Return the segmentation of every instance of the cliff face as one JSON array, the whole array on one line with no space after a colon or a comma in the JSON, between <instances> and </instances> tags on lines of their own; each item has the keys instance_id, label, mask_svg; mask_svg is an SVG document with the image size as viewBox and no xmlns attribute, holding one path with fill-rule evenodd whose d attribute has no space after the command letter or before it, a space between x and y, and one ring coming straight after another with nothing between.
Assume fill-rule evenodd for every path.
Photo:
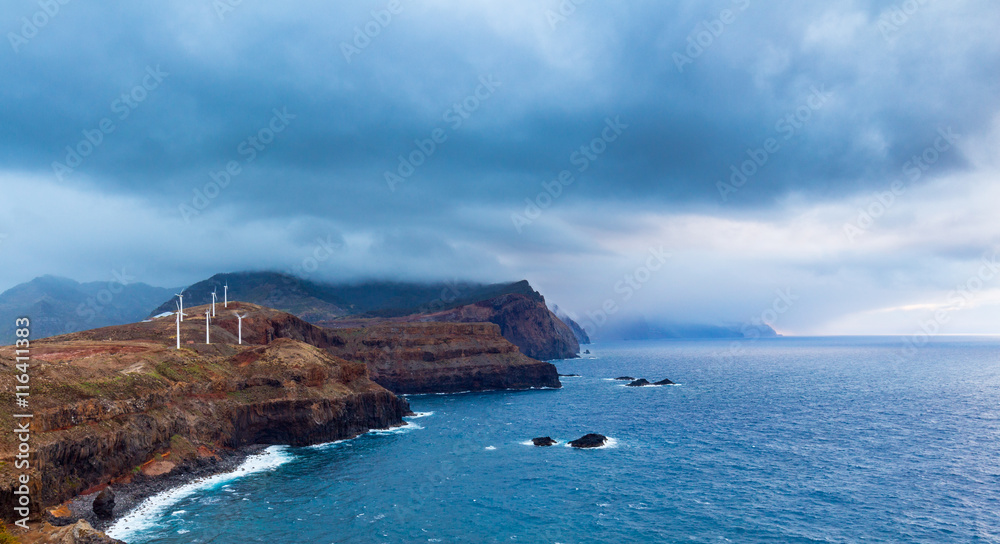
<instances>
[{"instance_id":1,"label":"cliff face","mask_svg":"<svg viewBox=\"0 0 1000 544\"><path fill-rule=\"evenodd\" d=\"M230 299L257 304L288 312L308 322L327 328L349 328L387 322L449 321L466 323L489 322L500 326L502 336L520 348L525 355L540 360L560 359L576 357L579 351L579 344L571 328L548 309L543 296L532 288L527 281L487 285L465 283L443 284L428 284L377 282L357 284L330 284L311 281L273 272L244 272L218 275L188 287L185 292L185 302L190 305L210 303L212 291L217 291L221 297L224 285L228 284ZM174 311L174 298L164 301L151 315Z\"/></svg>"},{"instance_id":2,"label":"cliff face","mask_svg":"<svg viewBox=\"0 0 1000 544\"><path fill-rule=\"evenodd\" d=\"M493 299L441 312L415 317L415 319L446 322L490 322L499 326L501 334L519 348L527 356L541 360L565 359L577 357L580 349L577 339L570 327L549 310L544 302L524 295L508 294Z\"/></svg>"},{"instance_id":3,"label":"cliff face","mask_svg":"<svg viewBox=\"0 0 1000 544\"><path fill-rule=\"evenodd\" d=\"M503 336L499 326L489 323L449 323L365 320L365 327L326 329L312 325L292 315L255 306L239 303L241 308L253 308L243 322L243 339L262 344L277 338L291 338L320 347L343 359L366 363L372 380L395 393L440 393L502 389L524 389L542 387L560 387L556 369L553 365L529 358ZM235 319L218 320L220 327L232 333L237 333Z\"/></svg>"},{"instance_id":4,"label":"cliff face","mask_svg":"<svg viewBox=\"0 0 1000 544\"><path fill-rule=\"evenodd\" d=\"M79 333L32 344L30 413L33 451L31 488L34 510L66 500L86 490L132 474L152 462L166 472L187 459L211 454L213 450L251 444L309 444L353 437L368 430L399 425L409 409L406 402L370 380L365 365L336 358L324 350L293 339L278 339L267 345L232 346L224 329L213 327L214 345L184 344L187 349L175 350L169 334L175 326L171 318L168 323L152 322ZM10 432L0 437L0 506L6 518L13 514L16 442ZM14 404L14 362L10 349L0 354L0 410L9 422ZM181 337L204 340L204 317L200 322L187 318Z\"/></svg>"},{"instance_id":5,"label":"cliff face","mask_svg":"<svg viewBox=\"0 0 1000 544\"><path fill-rule=\"evenodd\" d=\"M501 389L522 389L542 387L561 387L555 366L527 357L501 335L500 327L491 323L384 323L361 329L341 329L334 331L343 341L343 345L329 348L331 352L345 358L366 363L374 381L396 393L439 393Z\"/></svg>"}]
</instances>

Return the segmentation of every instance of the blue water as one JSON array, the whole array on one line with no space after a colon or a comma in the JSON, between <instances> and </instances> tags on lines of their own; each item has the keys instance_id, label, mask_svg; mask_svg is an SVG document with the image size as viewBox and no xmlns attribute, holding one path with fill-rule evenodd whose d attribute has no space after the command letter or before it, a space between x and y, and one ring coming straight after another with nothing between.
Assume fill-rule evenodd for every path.
<instances>
[{"instance_id":1,"label":"blue water","mask_svg":"<svg viewBox=\"0 0 1000 544\"><path fill-rule=\"evenodd\" d=\"M779 339L746 342L733 352L725 341L674 341L593 345L594 358L557 362L560 372L583 374L582 378L564 378L562 390L411 396L412 409L433 414L410 420L414 425L402 432L372 434L324 447L272 450L285 461L279 467L204 488L167 505L160 515L145 518L153 526L127 538L130 543L249 542L356 543L438 542L449 543L534 542L740 542L1000 542L1000 339L943 339L901 359L902 344L891 338ZM562 446L539 448L521 444L537 435L569 440L596 431L616 439L616 446L587 452ZM651 388L626 388L609 379L624 374L656 380L667 377L683 385Z\"/></svg>"}]
</instances>

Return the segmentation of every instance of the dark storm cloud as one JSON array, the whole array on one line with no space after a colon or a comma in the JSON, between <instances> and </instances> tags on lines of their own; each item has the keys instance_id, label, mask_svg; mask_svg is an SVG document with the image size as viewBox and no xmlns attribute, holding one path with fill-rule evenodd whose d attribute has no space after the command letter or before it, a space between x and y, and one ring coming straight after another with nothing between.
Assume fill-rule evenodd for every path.
<instances>
[{"instance_id":1,"label":"dark storm cloud","mask_svg":"<svg viewBox=\"0 0 1000 544\"><path fill-rule=\"evenodd\" d=\"M967 2L955 7L924 6L886 40L878 22L892 3L837 2L820 6L739 0L693 3L583 4L553 29L544 17L559 3L488 10L406 2L379 35L346 62L342 49L384 4L342 5L299 3L279 8L244 2L220 19L209 2L193 4L70 3L15 54L9 47L0 58L5 71L2 158L9 168L45 172L105 116L115 122L116 131L66 179L73 183L85 178L110 189L179 199L230 160L239 160L238 145L267 125L273 108L285 108L297 117L241 179L246 200L266 202L276 185L299 185L288 193L300 210L337 203L309 198L310 193L347 191L366 196L373 206L396 205L384 189L383 176L438 127L449 137L405 185L401 194L516 204L548 175L570 167L570 154L599 135L605 119L618 117L630 127L589 170L573 197L635 199L647 202L719 202L716 186L769 137L777 137L783 146L730 202L736 205L768 205L791 190L830 196L882 183L934 138L936 128L949 126L965 136L983 131L1000 98L994 69L999 65L996 41L988 39L998 11L987 2ZM494 76L502 85L456 130L443 120L446 111L474 93L481 76ZM122 120L112 108L122 93L141 83L148 66L170 75ZM804 105L815 87L833 96L786 143L775 124ZM680 72L676 54L691 55L690 42L706 35L724 8L735 18ZM35 2L19 2L7 9L4 27L18 33L21 18L39 10ZM938 171L962 166L956 156Z\"/></svg>"},{"instance_id":2,"label":"dark storm cloud","mask_svg":"<svg viewBox=\"0 0 1000 544\"><path fill-rule=\"evenodd\" d=\"M6 47L0 47L0 188L15 195L25 188L24 216L0 217L0 259L17 251L25 264L0 276L5 286L48 272L96 281L124 265L142 267L147 283L182 284L225 270L252 268L295 269L317 246L335 248L316 274L335 278L386 277L501 280L527 277L569 309L595 307L650 248L665 243L678 250L677 268L660 276L657 294L629 311L680 312L671 319L743 320L773 299L773 289L804 284L819 294L802 331L880 301L902 305L926 289L940 288L995 235L938 215L940 202L981 205L987 158L992 148L1000 95L999 8L988 0L838 0L822 3L750 0L599 2L595 0L291 2L208 0L149 3L16 0L0 16ZM895 179L906 183L900 203L852 245L840 228ZM546 188L565 170L574 176L554 197ZM988 225L988 213L978 208L970 225ZM954 178L962 180L962 191L934 184ZM65 147L87 150L76 166ZM881 291L888 277L901 288Z\"/></svg>"}]
</instances>

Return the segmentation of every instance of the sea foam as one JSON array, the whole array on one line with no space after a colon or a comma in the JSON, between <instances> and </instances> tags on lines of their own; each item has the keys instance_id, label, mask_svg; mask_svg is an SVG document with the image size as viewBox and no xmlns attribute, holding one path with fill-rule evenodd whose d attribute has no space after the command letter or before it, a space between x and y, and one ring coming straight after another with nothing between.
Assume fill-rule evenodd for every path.
<instances>
[{"instance_id":1,"label":"sea foam","mask_svg":"<svg viewBox=\"0 0 1000 544\"><path fill-rule=\"evenodd\" d=\"M215 475L189 483L148 498L137 507L113 524L106 532L110 537L128 541L132 536L157 526L159 520L168 509L183 499L197 492L212 489L252 474L273 470L295 458L285 446L271 446L259 454L251 455L233 471Z\"/></svg>"}]
</instances>

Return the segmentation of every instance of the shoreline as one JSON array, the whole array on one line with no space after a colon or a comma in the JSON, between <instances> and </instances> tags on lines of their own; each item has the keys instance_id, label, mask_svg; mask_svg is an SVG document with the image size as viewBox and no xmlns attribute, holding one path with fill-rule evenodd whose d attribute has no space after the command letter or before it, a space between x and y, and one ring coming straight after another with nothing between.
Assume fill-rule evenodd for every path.
<instances>
[{"instance_id":1,"label":"shoreline","mask_svg":"<svg viewBox=\"0 0 1000 544\"><path fill-rule=\"evenodd\" d=\"M233 474L253 456L265 454L268 449L274 447L291 448L289 444L257 444L217 451L218 460L201 462L189 460L186 464L167 475L152 477L140 475L131 482L119 484L109 484L115 494L115 505L112 518L106 519L99 518L93 513L92 503L101 490L72 498L66 505L73 514L74 522L78 519L84 520L97 530L105 533L123 520L134 514L149 500L213 478ZM301 447L312 447L356 439L367 434L392 432L408 428L421 429L422 427L405 420L424 417L430 413L412 413L405 417L402 424L380 429L371 429L353 436L327 442L323 442Z\"/></svg>"},{"instance_id":2,"label":"shoreline","mask_svg":"<svg viewBox=\"0 0 1000 544\"><path fill-rule=\"evenodd\" d=\"M133 512L147 500L161 494L216 476L232 472L252 456L264 452L270 445L259 444L217 451L218 460L202 462L190 460L170 473L162 476L150 477L139 474L129 483L109 484L115 495L115 505L112 518L106 519L98 518L92 508L93 500L101 491L75 497L66 504L75 518L85 520L98 530L104 532Z\"/></svg>"}]
</instances>

